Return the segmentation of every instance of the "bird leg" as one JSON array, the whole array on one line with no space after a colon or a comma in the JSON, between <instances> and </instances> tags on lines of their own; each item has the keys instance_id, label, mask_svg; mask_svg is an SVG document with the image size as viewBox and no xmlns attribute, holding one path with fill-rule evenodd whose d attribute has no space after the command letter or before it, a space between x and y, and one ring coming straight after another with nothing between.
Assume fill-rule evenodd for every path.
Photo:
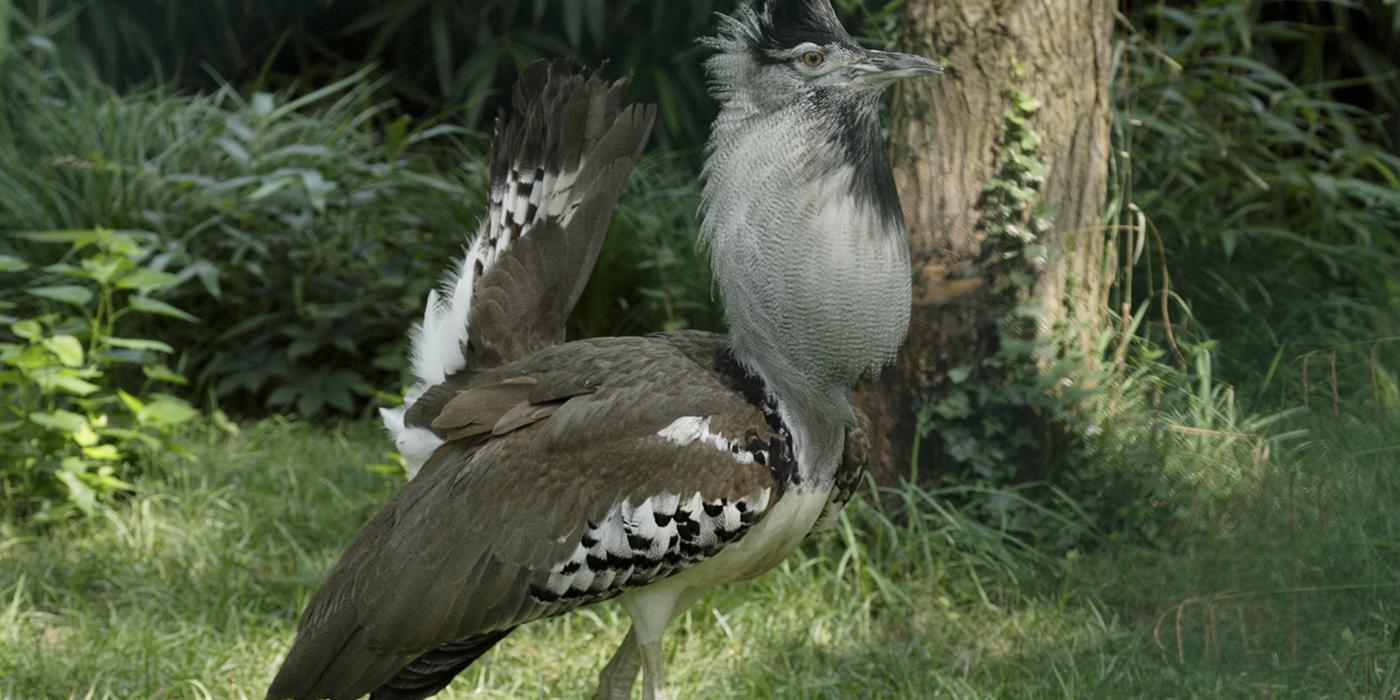
<instances>
[{"instance_id":1,"label":"bird leg","mask_svg":"<svg viewBox=\"0 0 1400 700\"><path fill-rule=\"evenodd\" d=\"M636 640L636 628L633 626L601 673L598 687L593 700L631 700L632 692L642 660L640 648Z\"/></svg>"},{"instance_id":2,"label":"bird leg","mask_svg":"<svg viewBox=\"0 0 1400 700\"><path fill-rule=\"evenodd\" d=\"M628 638L639 651L644 683L643 700L669 700L665 677L665 656L662 639L665 628L672 619L683 612L698 599L704 589L673 585L664 582L660 585L655 585L633 591L619 598L619 603L625 608L634 623ZM616 656L609 666L619 662ZM635 662L630 673L635 674Z\"/></svg>"},{"instance_id":3,"label":"bird leg","mask_svg":"<svg viewBox=\"0 0 1400 700\"><path fill-rule=\"evenodd\" d=\"M666 689L665 670L665 655L661 640L658 639L649 643L640 644L644 671L643 675L644 681L643 700L670 700Z\"/></svg>"}]
</instances>

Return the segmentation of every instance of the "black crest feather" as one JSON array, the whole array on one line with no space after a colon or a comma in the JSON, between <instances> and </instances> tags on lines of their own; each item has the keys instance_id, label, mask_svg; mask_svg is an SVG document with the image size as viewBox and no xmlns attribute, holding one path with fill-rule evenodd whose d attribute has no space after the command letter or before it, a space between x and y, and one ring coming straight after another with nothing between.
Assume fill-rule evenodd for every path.
<instances>
[{"instance_id":1,"label":"black crest feather","mask_svg":"<svg viewBox=\"0 0 1400 700\"><path fill-rule=\"evenodd\" d=\"M842 26L831 5L829 0L767 0L760 20L761 48L769 50L790 48L806 42L822 45L838 43L854 47L859 46Z\"/></svg>"}]
</instances>

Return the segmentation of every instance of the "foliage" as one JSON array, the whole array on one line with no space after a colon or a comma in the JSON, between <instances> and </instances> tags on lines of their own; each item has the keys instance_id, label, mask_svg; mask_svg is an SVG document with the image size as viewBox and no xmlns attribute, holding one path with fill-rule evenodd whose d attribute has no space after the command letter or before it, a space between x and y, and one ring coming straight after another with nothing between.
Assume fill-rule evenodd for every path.
<instances>
[{"instance_id":1,"label":"foliage","mask_svg":"<svg viewBox=\"0 0 1400 700\"><path fill-rule=\"evenodd\" d=\"M1375 52L1366 53L1366 72L1338 74L1345 63L1317 50L1328 42L1347 41L1352 13L1364 4L1343 2L1295 3L1306 16L1292 19L1277 4L1212 1L1189 7L1152 5L1135 14L1136 29L1128 32L1116 85L1118 145L1132 156L1118 160L1118 199L1132 206L1122 208L1124 282L1118 302L1155 297L1162 310L1149 316L1145 327L1167 347L1215 340L1220 372L1251 388L1247 400L1267 406L1279 398L1296 401L1310 388L1300 365L1308 352L1346 347L1343 366L1385 368L1390 345L1380 347L1380 357L1370 357L1373 340L1400 333L1400 299L1394 281L1400 273L1400 157L1392 140L1393 118L1370 107L1385 104L1400 63ZM1365 369L1342 379L1341 394L1372 394L1373 374ZM1400 39L1400 29L1384 18L1400 16L1376 5L1374 19Z\"/></svg>"},{"instance_id":2,"label":"foliage","mask_svg":"<svg viewBox=\"0 0 1400 700\"><path fill-rule=\"evenodd\" d=\"M77 510L91 515L98 501L132 489L129 480L162 451L184 452L175 438L176 429L197 415L189 404L156 388L184 385L187 381L163 362L174 350L163 342L120 334L141 314L195 321L189 314L156 297L180 284L181 276L159 269L154 235L97 229L85 231L58 231L18 234L25 240L43 244L70 243L70 253L59 262L37 270L16 255L0 255L0 276L25 279L22 284L8 284L0 299L0 362L0 455L0 501L7 511L45 522L58 520ZM141 381L131 381L138 369Z\"/></svg>"},{"instance_id":3,"label":"foliage","mask_svg":"<svg viewBox=\"0 0 1400 700\"><path fill-rule=\"evenodd\" d=\"M96 227L153 232L163 268L179 268L192 282L169 291L168 299L204 321L196 325L153 319L138 329L184 352L193 395L212 394L243 411L293 408L304 415L360 412L376 387L396 384L403 364L407 330L424 298L480 211L482 170L470 133L400 117L376 124L386 106L375 98L376 84L359 74L296 98L259 92L246 99L228 88L205 96L175 97L155 92L116 97L91 81L39 63L54 56L38 50L33 57L14 56L1 84L0 126L13 136L0 145L0 197L10 205L0 212L0 231ZM440 167L431 156L464 161L464 167Z\"/></svg>"},{"instance_id":4,"label":"foliage","mask_svg":"<svg viewBox=\"0 0 1400 700\"><path fill-rule=\"evenodd\" d=\"M155 79L198 89L216 88L222 80L256 87L326 84L376 62L393 76L386 88L418 113L459 112L466 124L483 129L522 67L538 57L568 56L590 65L612 64L611 72L635 77L635 99L659 104L658 140L665 146L695 147L702 143L714 109L706 94L697 37L712 31L714 12L733 12L735 0L696 0L682 3L588 0L491 0L469 3L447 0L325 0L321 2L253 3L236 0L210 0L196 4L146 0L108 3L73 0L17 0L31 30L57 37L70 65L79 59L95 67L107 83L125 88ZM889 46L895 37L898 0L836 0L844 20L874 46Z\"/></svg>"}]
</instances>

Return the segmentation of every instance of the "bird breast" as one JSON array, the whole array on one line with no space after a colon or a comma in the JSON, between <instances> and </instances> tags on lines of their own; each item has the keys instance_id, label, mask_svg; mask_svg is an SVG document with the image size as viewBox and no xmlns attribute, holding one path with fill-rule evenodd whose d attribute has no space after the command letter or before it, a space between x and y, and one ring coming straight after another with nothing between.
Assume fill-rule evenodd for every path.
<instances>
[{"instance_id":1,"label":"bird breast","mask_svg":"<svg viewBox=\"0 0 1400 700\"><path fill-rule=\"evenodd\" d=\"M711 247L712 264L736 348L757 365L787 364L807 377L848 387L864 373L876 370L891 359L907 329L911 299L907 241L900 223L882 216L871 203L856 195L857 169L810 119L796 114L746 122L723 135L720 123L707 169L702 237ZM771 366L764 377L771 380Z\"/></svg>"}]
</instances>

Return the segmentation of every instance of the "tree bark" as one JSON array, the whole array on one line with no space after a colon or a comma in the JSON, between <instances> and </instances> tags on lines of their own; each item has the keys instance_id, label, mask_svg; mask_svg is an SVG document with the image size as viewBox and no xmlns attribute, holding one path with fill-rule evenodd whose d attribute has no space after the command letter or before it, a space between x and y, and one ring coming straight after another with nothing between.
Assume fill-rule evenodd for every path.
<instances>
[{"instance_id":1,"label":"tree bark","mask_svg":"<svg viewBox=\"0 0 1400 700\"><path fill-rule=\"evenodd\" d=\"M984 190L1002 168L1007 146L1003 141L1015 92L1035 98L1041 106L1028 117L1028 128L1040 136L1035 158L1049 168L1034 197L1049 209L1050 228L1038 237L1047 252L1027 292L1040 306L1039 333L1069 319L1090 328L1103 324L1111 267L1105 267L1104 210L1110 154L1111 5L1109 0L909 0L905 7L905 50L939 59L947 73L937 78L906 82L893 98L892 161L910 236L915 301L909 337L897 363L857 393L857 402L878 426L870 470L885 484L909 474L922 481L939 476L944 460L935 435L923 439L915 456L918 410L945 385L950 368L975 366L997 348L996 323L1006 304L996 294L995 265L987 266Z\"/></svg>"}]
</instances>

